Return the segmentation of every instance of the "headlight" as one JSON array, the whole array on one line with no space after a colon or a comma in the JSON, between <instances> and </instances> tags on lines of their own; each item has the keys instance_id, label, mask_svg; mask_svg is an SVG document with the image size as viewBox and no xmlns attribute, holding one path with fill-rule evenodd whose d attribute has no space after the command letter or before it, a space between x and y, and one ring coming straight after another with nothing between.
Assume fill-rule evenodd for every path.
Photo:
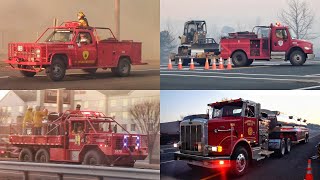
<instances>
[{"instance_id":1,"label":"headlight","mask_svg":"<svg viewBox=\"0 0 320 180\"><path fill-rule=\"evenodd\" d=\"M309 47L304 47L305 50L311 50L311 48Z\"/></svg>"},{"instance_id":2,"label":"headlight","mask_svg":"<svg viewBox=\"0 0 320 180\"><path fill-rule=\"evenodd\" d=\"M173 146L175 147L173 148L175 148L179 147L178 146L177 142L176 144L175 142Z\"/></svg>"},{"instance_id":3,"label":"headlight","mask_svg":"<svg viewBox=\"0 0 320 180\"><path fill-rule=\"evenodd\" d=\"M37 58L41 58L40 57L41 50L39 49L38 48L35 52Z\"/></svg>"}]
</instances>

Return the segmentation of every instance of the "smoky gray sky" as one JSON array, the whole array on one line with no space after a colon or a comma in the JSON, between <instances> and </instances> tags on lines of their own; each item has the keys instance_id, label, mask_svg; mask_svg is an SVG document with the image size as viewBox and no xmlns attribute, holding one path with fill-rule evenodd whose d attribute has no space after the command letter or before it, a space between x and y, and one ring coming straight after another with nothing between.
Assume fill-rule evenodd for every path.
<instances>
[{"instance_id":1,"label":"smoky gray sky","mask_svg":"<svg viewBox=\"0 0 320 180\"><path fill-rule=\"evenodd\" d=\"M183 23L188 20L206 20L208 28L208 34L213 35L217 30L220 31L223 26L230 26L237 30L245 31L246 30L251 31L254 25L268 25L280 21L278 15L282 9L286 9L287 0L215 0L161 0L160 4L161 24L160 26L161 30L166 29L169 24L177 36L181 34L183 30ZM316 16L312 32L320 34L320 12L315 8L320 7L320 0L306 0L314 12ZM319 38L313 41L316 45L319 41Z\"/></svg>"}]
</instances>

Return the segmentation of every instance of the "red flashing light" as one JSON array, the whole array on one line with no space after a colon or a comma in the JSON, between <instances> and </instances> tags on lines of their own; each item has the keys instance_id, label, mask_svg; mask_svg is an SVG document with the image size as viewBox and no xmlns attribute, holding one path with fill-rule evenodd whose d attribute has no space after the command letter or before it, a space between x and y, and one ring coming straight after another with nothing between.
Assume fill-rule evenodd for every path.
<instances>
[{"instance_id":1,"label":"red flashing light","mask_svg":"<svg viewBox=\"0 0 320 180\"><path fill-rule=\"evenodd\" d=\"M3 154L6 152L2 150L0 153Z\"/></svg>"}]
</instances>

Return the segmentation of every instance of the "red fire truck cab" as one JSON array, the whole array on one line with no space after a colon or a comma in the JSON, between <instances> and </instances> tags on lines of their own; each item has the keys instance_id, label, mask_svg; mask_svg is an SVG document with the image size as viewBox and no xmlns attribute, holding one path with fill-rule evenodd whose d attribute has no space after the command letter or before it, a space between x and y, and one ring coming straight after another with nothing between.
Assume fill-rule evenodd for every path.
<instances>
[{"instance_id":1,"label":"red fire truck cab","mask_svg":"<svg viewBox=\"0 0 320 180\"><path fill-rule=\"evenodd\" d=\"M81 27L78 22L65 22L59 26L48 28L38 39L35 43L9 43L8 52L8 58L5 62L9 64L13 69L20 70L23 76L28 77L32 77L44 70L49 78L54 81L59 81L63 79L67 69L81 69L88 73L95 73L98 68L106 69L111 68L112 73L118 76L128 76L130 73L131 65L138 65L147 64L141 62L141 43L130 40L124 40L120 41L116 39L110 28L90 27Z\"/></svg>"},{"instance_id":2,"label":"red fire truck cab","mask_svg":"<svg viewBox=\"0 0 320 180\"><path fill-rule=\"evenodd\" d=\"M254 27L252 32L247 31L245 32L229 33L229 36L221 38L220 45L221 57L224 59L231 57L232 61L235 66L247 66L251 65L254 60L266 60L275 59L286 60L284 61L290 60L290 63L295 66L302 65L305 63L306 59L312 59L316 56L313 53L313 44L310 42L305 40L295 39L294 34L287 26L283 26L278 23L275 25L271 24L270 26L258 26Z\"/></svg>"},{"instance_id":3,"label":"red fire truck cab","mask_svg":"<svg viewBox=\"0 0 320 180\"><path fill-rule=\"evenodd\" d=\"M307 143L309 138L309 132L306 125L295 119L275 111L261 110L260 104L252 101L241 99L236 99L208 104L208 118L184 119L180 124L180 142L173 146L179 147L179 151L174 154L175 160L183 160L187 162L190 167L199 167L224 169L225 168L229 169L234 175L243 175L247 170L250 161L258 161L270 156L273 153L280 157L291 151L291 145L294 143L303 142Z\"/></svg>"},{"instance_id":4,"label":"red fire truck cab","mask_svg":"<svg viewBox=\"0 0 320 180\"><path fill-rule=\"evenodd\" d=\"M111 117L106 117L103 113L92 111L66 111L63 115L56 120L52 122L44 124L45 131L46 131L45 135L35 135L31 134L23 135L19 132L13 129L8 137L11 144L22 149L19 155L19 160L29 162L33 161L42 163L45 162L68 162L81 163L91 165L119 165L132 167L136 160L143 160L148 156L147 140L145 135L137 134L131 134L127 131ZM117 132L118 127L123 132Z\"/></svg>"}]
</instances>

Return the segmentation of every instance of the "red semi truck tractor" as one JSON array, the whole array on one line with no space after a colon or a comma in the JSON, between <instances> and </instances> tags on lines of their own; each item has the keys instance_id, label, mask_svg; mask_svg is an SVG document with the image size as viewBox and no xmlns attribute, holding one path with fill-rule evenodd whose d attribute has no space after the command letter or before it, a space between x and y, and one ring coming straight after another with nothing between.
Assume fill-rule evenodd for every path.
<instances>
[{"instance_id":1,"label":"red semi truck tractor","mask_svg":"<svg viewBox=\"0 0 320 180\"><path fill-rule=\"evenodd\" d=\"M133 167L136 160L143 160L148 156L147 139L146 135L136 134L131 134L127 131L111 117L107 117L103 113L92 111L67 111L52 122L44 124L43 131L45 135L34 135L32 128L27 134L23 135L15 129L11 127L11 133L9 136L9 140L12 145L21 148L19 156L19 161L44 163L51 162L69 162L86 164L91 165L116 165Z\"/></svg>"},{"instance_id":2,"label":"red semi truck tractor","mask_svg":"<svg viewBox=\"0 0 320 180\"><path fill-rule=\"evenodd\" d=\"M289 60L292 65L296 66L303 65L307 59L314 59L315 55L313 53L313 44L310 42L305 40L295 39L294 34L287 26L283 26L278 23L275 25L271 24L270 26L258 26L254 27L252 32L247 31L245 32L229 33L229 36L222 38L220 42L220 49L221 53L220 56L224 59L231 57L232 61L235 66L248 66L252 64L254 60L268 60L272 59Z\"/></svg>"},{"instance_id":3,"label":"red semi truck tractor","mask_svg":"<svg viewBox=\"0 0 320 180\"><path fill-rule=\"evenodd\" d=\"M292 144L302 142L307 143L309 139L309 132L304 122L291 116L285 115L276 111L261 110L260 104L252 101L241 99L236 99L208 104L208 118L185 119L180 124L180 141L173 146L180 148L174 155L175 160L182 160L187 162L190 167L199 167L224 169L228 169L233 174L239 176L245 174L251 161L258 161L270 156L272 154L282 157L286 153L290 153Z\"/></svg>"},{"instance_id":4,"label":"red semi truck tractor","mask_svg":"<svg viewBox=\"0 0 320 180\"><path fill-rule=\"evenodd\" d=\"M49 28L33 43L9 43L8 52L8 58L5 62L9 64L14 69L20 71L23 76L28 77L32 77L44 70L49 78L54 81L59 81L64 78L67 69L81 69L86 72L91 74L95 73L98 68L106 69L110 68L113 73L118 76L128 76L130 73L131 65L138 65L147 64L141 62L141 43L130 40L124 40L120 41L116 39L112 32L109 28L93 27L81 27L78 22L65 22L59 26Z\"/></svg>"}]
</instances>

